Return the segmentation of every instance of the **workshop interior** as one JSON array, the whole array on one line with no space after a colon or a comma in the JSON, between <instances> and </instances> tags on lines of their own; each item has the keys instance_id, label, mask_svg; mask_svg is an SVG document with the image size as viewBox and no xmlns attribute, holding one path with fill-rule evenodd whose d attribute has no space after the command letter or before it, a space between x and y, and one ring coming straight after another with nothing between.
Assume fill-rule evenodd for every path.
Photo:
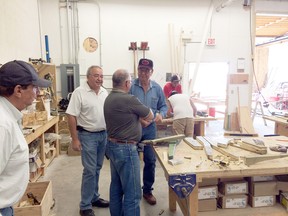
<instances>
[{"instance_id":1,"label":"workshop interior","mask_svg":"<svg viewBox=\"0 0 288 216\"><path fill-rule=\"evenodd\" d=\"M146 203L143 197L140 203L141 216L163 216L258 215L283 216L288 214L288 46L288 1L282 0L121 0L25 0L0 0L0 67L9 61L20 60L28 62L35 68L39 77L50 81L52 85L47 88L41 88L36 100L23 111L22 131L29 148L29 181L25 194L13 207L15 216L79 216L79 207L82 175L81 152L73 150L66 111L74 90L85 83L87 79L87 69L94 64L103 68L103 86L109 94L113 88L112 75L119 68L127 69L133 81L138 78L138 64L140 59L151 59L154 65L151 79L157 82L162 88L177 74L183 93L196 105L197 112L193 120L193 136L178 135L173 128L173 116L164 116L162 121L156 124L157 138L142 140L139 146L152 146L156 159L156 173L153 193L157 199L157 204L152 206ZM109 188L111 179L109 158L105 158L99 179L99 190L102 196L109 200ZM95 215L104 216L110 215L109 209L94 207ZM139 151L141 177L144 164L142 151Z\"/></svg>"}]
</instances>

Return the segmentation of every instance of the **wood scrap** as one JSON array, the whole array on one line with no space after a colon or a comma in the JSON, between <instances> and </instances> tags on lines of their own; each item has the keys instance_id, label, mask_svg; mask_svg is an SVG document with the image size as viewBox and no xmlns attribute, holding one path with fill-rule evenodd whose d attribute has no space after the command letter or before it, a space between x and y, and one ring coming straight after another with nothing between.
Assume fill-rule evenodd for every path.
<instances>
[{"instance_id":1,"label":"wood scrap","mask_svg":"<svg viewBox=\"0 0 288 216\"><path fill-rule=\"evenodd\" d=\"M183 139L185 143L186 143L191 147L196 150L203 150L204 146L196 140L191 137L187 137Z\"/></svg>"},{"instance_id":2,"label":"wood scrap","mask_svg":"<svg viewBox=\"0 0 288 216\"><path fill-rule=\"evenodd\" d=\"M243 141L238 141L230 144L233 146L241 149L242 149L255 153L263 155L263 154L267 154L267 147L259 147Z\"/></svg>"},{"instance_id":3,"label":"wood scrap","mask_svg":"<svg viewBox=\"0 0 288 216\"><path fill-rule=\"evenodd\" d=\"M228 144L229 145L232 139L233 142L233 139L222 138L218 138L216 139L217 143L217 146L223 148L228 148Z\"/></svg>"},{"instance_id":4,"label":"wood scrap","mask_svg":"<svg viewBox=\"0 0 288 216\"><path fill-rule=\"evenodd\" d=\"M204 137L205 140L209 143L210 143L212 148L222 154L230 158L230 160L234 161L238 160L238 156L236 156L230 153L223 148L219 147L218 146L216 141L209 137Z\"/></svg>"},{"instance_id":5,"label":"wood scrap","mask_svg":"<svg viewBox=\"0 0 288 216\"><path fill-rule=\"evenodd\" d=\"M288 157L288 154L280 154L278 155L273 155L257 156L248 156L242 157L244 161L244 164L248 166L252 165L256 163L268 160L284 158L284 157Z\"/></svg>"},{"instance_id":6,"label":"wood scrap","mask_svg":"<svg viewBox=\"0 0 288 216\"><path fill-rule=\"evenodd\" d=\"M151 140L143 140L142 143L150 145L154 145L158 143L167 142L175 141L180 140L186 137L185 136L184 134L180 134L178 135L165 137Z\"/></svg>"},{"instance_id":7,"label":"wood scrap","mask_svg":"<svg viewBox=\"0 0 288 216\"><path fill-rule=\"evenodd\" d=\"M212 148L209 142L201 136L197 136L196 139L197 141L201 143L204 147L205 152L208 159L211 160L213 159L213 153Z\"/></svg>"}]
</instances>

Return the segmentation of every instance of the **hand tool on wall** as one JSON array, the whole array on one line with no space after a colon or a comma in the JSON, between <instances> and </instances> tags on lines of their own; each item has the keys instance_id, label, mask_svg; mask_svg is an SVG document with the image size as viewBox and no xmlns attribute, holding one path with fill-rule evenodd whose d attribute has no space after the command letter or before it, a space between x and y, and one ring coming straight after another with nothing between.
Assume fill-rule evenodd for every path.
<instances>
[{"instance_id":1,"label":"hand tool on wall","mask_svg":"<svg viewBox=\"0 0 288 216\"><path fill-rule=\"evenodd\" d=\"M137 78L137 62L138 60L137 55L138 57L137 52L137 42L130 42L130 45L129 50L132 50L133 52L133 65L134 79Z\"/></svg>"}]
</instances>

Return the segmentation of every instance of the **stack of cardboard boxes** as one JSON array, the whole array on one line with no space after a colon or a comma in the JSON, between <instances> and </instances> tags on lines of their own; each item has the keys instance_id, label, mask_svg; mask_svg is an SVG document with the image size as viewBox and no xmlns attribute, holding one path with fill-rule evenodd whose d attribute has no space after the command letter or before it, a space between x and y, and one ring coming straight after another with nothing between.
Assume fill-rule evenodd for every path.
<instances>
[{"instance_id":1,"label":"stack of cardboard boxes","mask_svg":"<svg viewBox=\"0 0 288 216\"><path fill-rule=\"evenodd\" d=\"M218 189L218 178L213 178L211 179L203 179L203 181L199 183L198 194L198 210L199 212L208 211L213 211L217 209L217 205Z\"/></svg>"},{"instance_id":2,"label":"stack of cardboard boxes","mask_svg":"<svg viewBox=\"0 0 288 216\"><path fill-rule=\"evenodd\" d=\"M245 179L249 182L249 203L251 207L262 207L271 206L275 205L276 201L276 196L279 192L277 188L277 182L275 178L275 176L256 176L252 177L249 177Z\"/></svg>"},{"instance_id":3,"label":"stack of cardboard boxes","mask_svg":"<svg viewBox=\"0 0 288 216\"><path fill-rule=\"evenodd\" d=\"M225 209L230 208L228 209L234 208L232 209L242 208L246 208L247 204L248 184L243 178L228 178L230 179L225 178L221 178L218 185L219 193L218 203L221 208Z\"/></svg>"}]
</instances>

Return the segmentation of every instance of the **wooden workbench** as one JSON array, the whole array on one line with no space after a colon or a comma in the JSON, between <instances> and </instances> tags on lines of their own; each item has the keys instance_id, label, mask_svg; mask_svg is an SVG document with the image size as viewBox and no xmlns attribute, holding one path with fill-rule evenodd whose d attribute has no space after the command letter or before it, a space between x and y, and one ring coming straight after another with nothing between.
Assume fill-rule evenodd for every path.
<instances>
[{"instance_id":1,"label":"wooden workbench","mask_svg":"<svg viewBox=\"0 0 288 216\"><path fill-rule=\"evenodd\" d=\"M194 216L198 214L198 183L204 179L215 178L244 177L255 176L275 175L288 174L288 157L277 159L263 161L249 166L247 166L241 161L231 161L227 167L223 167L207 159L204 150L194 150L183 141L181 141L179 145L177 145L174 155L174 159L182 160L183 163L174 166L169 164L167 158L168 146L155 146L153 147L159 161L164 171L167 181L170 175L179 175L195 173L197 182L195 187L191 194L186 199L180 199L173 190L169 186L169 207L170 211L176 211L176 201L181 209L184 216ZM288 137L279 136L281 137L272 137L258 138L264 141L266 146L278 144L283 144L283 139L288 141ZM277 152L272 152L268 147L268 155L282 154ZM221 154L213 150L213 157ZM251 152L247 152L250 155L260 156ZM235 149L235 152L239 152L239 149ZM192 159L185 159L190 158Z\"/></svg>"},{"instance_id":2,"label":"wooden workbench","mask_svg":"<svg viewBox=\"0 0 288 216\"><path fill-rule=\"evenodd\" d=\"M274 121L275 123L274 129L274 133L278 135L288 136L288 118L275 116L263 116L263 118L271 121Z\"/></svg>"},{"instance_id":3,"label":"wooden workbench","mask_svg":"<svg viewBox=\"0 0 288 216\"><path fill-rule=\"evenodd\" d=\"M194 137L199 136L204 136L205 134L205 123L209 121L217 120L216 118L211 116L205 117L196 116L194 119ZM158 124L158 126L172 126L173 120L173 118L166 118L168 119L163 119L162 123Z\"/></svg>"},{"instance_id":4,"label":"wooden workbench","mask_svg":"<svg viewBox=\"0 0 288 216\"><path fill-rule=\"evenodd\" d=\"M40 158L42 162L42 171L38 173L35 177L31 178L30 179L31 182L35 182L40 176L45 174L45 170L55 157L59 156L59 140L56 140L54 145L55 147L50 158L47 158L45 152L45 139L44 134L49 131L49 133L51 129L54 133L58 134L58 126L59 116L51 116L45 124L41 125L34 125L30 127L33 128L33 132L24 136L28 145L35 140L35 139L40 138Z\"/></svg>"},{"instance_id":5,"label":"wooden workbench","mask_svg":"<svg viewBox=\"0 0 288 216\"><path fill-rule=\"evenodd\" d=\"M224 99L207 98L199 98L193 97L192 100L195 104L199 104L207 106L206 107L206 111L208 115L211 107L215 108L215 106L225 105L226 104L226 100Z\"/></svg>"}]
</instances>

